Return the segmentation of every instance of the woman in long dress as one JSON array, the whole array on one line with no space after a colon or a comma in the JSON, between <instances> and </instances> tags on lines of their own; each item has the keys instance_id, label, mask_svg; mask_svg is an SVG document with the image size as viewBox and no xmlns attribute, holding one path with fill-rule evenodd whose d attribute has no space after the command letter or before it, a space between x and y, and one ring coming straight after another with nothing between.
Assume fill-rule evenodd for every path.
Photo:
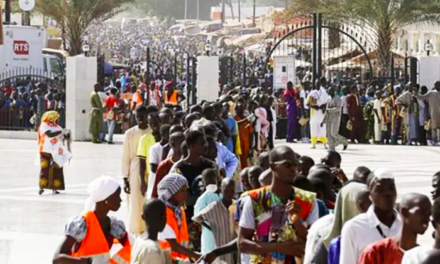
<instances>
[{"instance_id":1,"label":"woman in long dress","mask_svg":"<svg viewBox=\"0 0 440 264\"><path fill-rule=\"evenodd\" d=\"M57 165L54 161L51 153L45 152L44 146L46 141L50 141L52 144L56 144L64 139L63 133L63 128L57 124L60 117L57 111L48 111L42 116L41 123L38 129L38 136L40 159L40 164L39 195L43 194L44 189L48 189L52 190L54 194L59 194L59 190L65 190L64 177L63 172L63 168Z\"/></svg>"},{"instance_id":2,"label":"woman in long dress","mask_svg":"<svg viewBox=\"0 0 440 264\"><path fill-rule=\"evenodd\" d=\"M284 91L284 92L283 96L286 101L286 107L288 119L287 130L286 142L290 143L294 142L297 120L297 102L296 104L297 97L297 93L293 86L293 82L287 82L287 87Z\"/></svg>"}]
</instances>

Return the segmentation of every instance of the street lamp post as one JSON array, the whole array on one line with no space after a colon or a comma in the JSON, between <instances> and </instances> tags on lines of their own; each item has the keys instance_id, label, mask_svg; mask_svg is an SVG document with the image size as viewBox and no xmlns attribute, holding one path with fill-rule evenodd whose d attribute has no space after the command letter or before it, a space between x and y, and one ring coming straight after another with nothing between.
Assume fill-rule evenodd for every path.
<instances>
[{"instance_id":1,"label":"street lamp post","mask_svg":"<svg viewBox=\"0 0 440 264\"><path fill-rule=\"evenodd\" d=\"M5 0L5 19L4 24L8 25L11 24L11 1L13 0Z\"/></svg>"},{"instance_id":2,"label":"street lamp post","mask_svg":"<svg viewBox=\"0 0 440 264\"><path fill-rule=\"evenodd\" d=\"M197 0L197 22L199 22L199 4L200 0Z\"/></svg>"},{"instance_id":3,"label":"street lamp post","mask_svg":"<svg viewBox=\"0 0 440 264\"><path fill-rule=\"evenodd\" d=\"M188 2L187 1L189 0L185 0L185 12L184 16L186 18L184 18L186 22L187 18L187 6Z\"/></svg>"},{"instance_id":4,"label":"street lamp post","mask_svg":"<svg viewBox=\"0 0 440 264\"><path fill-rule=\"evenodd\" d=\"M90 50L90 47L87 43L87 42L83 44L82 49L84 53L84 54L87 58L89 54L88 54Z\"/></svg>"},{"instance_id":5,"label":"street lamp post","mask_svg":"<svg viewBox=\"0 0 440 264\"><path fill-rule=\"evenodd\" d=\"M430 52L434 51L433 50L433 46L430 42L428 39L424 46L424 50L427 52L427 56L430 56Z\"/></svg>"},{"instance_id":6,"label":"street lamp post","mask_svg":"<svg viewBox=\"0 0 440 264\"><path fill-rule=\"evenodd\" d=\"M174 74L173 85L177 86L177 67L178 69L177 64L177 57L180 52L178 49L174 51Z\"/></svg>"},{"instance_id":7,"label":"street lamp post","mask_svg":"<svg viewBox=\"0 0 440 264\"><path fill-rule=\"evenodd\" d=\"M223 25L225 22L225 0L222 0L222 10L221 21Z\"/></svg>"},{"instance_id":8,"label":"street lamp post","mask_svg":"<svg viewBox=\"0 0 440 264\"><path fill-rule=\"evenodd\" d=\"M253 27L256 27L255 19L256 17L256 0L254 0L253 3Z\"/></svg>"},{"instance_id":9,"label":"street lamp post","mask_svg":"<svg viewBox=\"0 0 440 264\"><path fill-rule=\"evenodd\" d=\"M212 45L211 45L210 41L207 41L206 45L205 43L205 47L206 55L209 56L210 56L210 53L212 49Z\"/></svg>"},{"instance_id":10,"label":"street lamp post","mask_svg":"<svg viewBox=\"0 0 440 264\"><path fill-rule=\"evenodd\" d=\"M2 14L1 16L2 12L2 3L0 0L0 45L3 45L4 41L3 36L3 29Z\"/></svg>"},{"instance_id":11,"label":"street lamp post","mask_svg":"<svg viewBox=\"0 0 440 264\"><path fill-rule=\"evenodd\" d=\"M238 22L241 22L241 0L238 0Z\"/></svg>"}]
</instances>

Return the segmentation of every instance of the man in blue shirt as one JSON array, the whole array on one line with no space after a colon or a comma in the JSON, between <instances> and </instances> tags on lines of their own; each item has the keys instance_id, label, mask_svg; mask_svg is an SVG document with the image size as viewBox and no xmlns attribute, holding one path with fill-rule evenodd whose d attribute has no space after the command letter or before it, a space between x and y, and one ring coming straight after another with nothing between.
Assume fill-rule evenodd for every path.
<instances>
[{"instance_id":1,"label":"man in blue shirt","mask_svg":"<svg viewBox=\"0 0 440 264\"><path fill-rule=\"evenodd\" d=\"M237 129L236 122L229 114L229 105L226 101L223 105L223 110L222 117L225 121L225 122L228 127L231 136L226 138L226 146L230 152L235 153L236 146L235 148L235 146L237 138Z\"/></svg>"},{"instance_id":2,"label":"man in blue shirt","mask_svg":"<svg viewBox=\"0 0 440 264\"><path fill-rule=\"evenodd\" d=\"M221 143L217 141L218 131L217 127L212 123L205 125L204 128L206 137L214 138L215 141L218 154L217 153L216 163L219 169L224 169L227 177L232 178L238 166L238 159L235 154L228 150L228 148Z\"/></svg>"}]
</instances>

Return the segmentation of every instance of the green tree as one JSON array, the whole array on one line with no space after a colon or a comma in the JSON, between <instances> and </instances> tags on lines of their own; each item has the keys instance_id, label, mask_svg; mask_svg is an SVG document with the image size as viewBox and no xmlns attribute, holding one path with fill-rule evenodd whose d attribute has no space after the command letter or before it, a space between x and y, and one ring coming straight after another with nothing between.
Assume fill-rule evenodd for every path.
<instances>
[{"instance_id":1,"label":"green tree","mask_svg":"<svg viewBox=\"0 0 440 264\"><path fill-rule=\"evenodd\" d=\"M440 2L436 0L290 0L292 4L288 11L293 15L308 15L314 12L321 13L327 21L338 23L354 23L360 25L366 25L371 28L374 33L375 43L372 43L378 54L378 60L382 74L389 74L390 63L392 56L392 50L395 36L398 29L410 24L419 22L432 23L440 23Z\"/></svg>"},{"instance_id":2,"label":"green tree","mask_svg":"<svg viewBox=\"0 0 440 264\"><path fill-rule=\"evenodd\" d=\"M70 47L70 55L74 56L81 53L82 43L82 35L92 23L97 20L103 21L113 16L117 13L123 10L123 5L132 2L132 0L37 0L36 5L36 10L42 14L55 20L60 27L62 32L63 41L69 43Z\"/></svg>"}]
</instances>

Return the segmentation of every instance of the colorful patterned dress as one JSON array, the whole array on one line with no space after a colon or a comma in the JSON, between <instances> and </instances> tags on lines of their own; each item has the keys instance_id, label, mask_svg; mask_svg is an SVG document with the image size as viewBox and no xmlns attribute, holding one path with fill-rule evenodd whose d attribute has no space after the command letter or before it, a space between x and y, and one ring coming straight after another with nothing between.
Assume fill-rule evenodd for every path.
<instances>
[{"instance_id":1,"label":"colorful patterned dress","mask_svg":"<svg viewBox=\"0 0 440 264\"><path fill-rule=\"evenodd\" d=\"M53 190L65 190L65 184L64 179L63 168L59 166L55 163L51 153L45 153L43 147L46 140L50 141L54 145L63 140L63 135L61 134L55 137L49 137L45 132L58 132L62 130L60 126L55 123L46 122L42 122L38 130L39 151L40 155L40 173L39 186L40 190L46 189Z\"/></svg>"},{"instance_id":2,"label":"colorful patterned dress","mask_svg":"<svg viewBox=\"0 0 440 264\"><path fill-rule=\"evenodd\" d=\"M271 192L270 185L256 190L250 191L249 194L253 202L253 207L255 215L256 225L255 240L261 242L278 242L293 241L297 240L297 235L290 217L286 216L285 205L289 202L278 197ZM294 200L302 208L301 215L301 219L306 219L312 211L316 196L314 193L295 188L290 200ZM271 254L263 255L250 255L250 264L291 264L296 263L294 256L287 256L278 252L272 252Z\"/></svg>"}]
</instances>

